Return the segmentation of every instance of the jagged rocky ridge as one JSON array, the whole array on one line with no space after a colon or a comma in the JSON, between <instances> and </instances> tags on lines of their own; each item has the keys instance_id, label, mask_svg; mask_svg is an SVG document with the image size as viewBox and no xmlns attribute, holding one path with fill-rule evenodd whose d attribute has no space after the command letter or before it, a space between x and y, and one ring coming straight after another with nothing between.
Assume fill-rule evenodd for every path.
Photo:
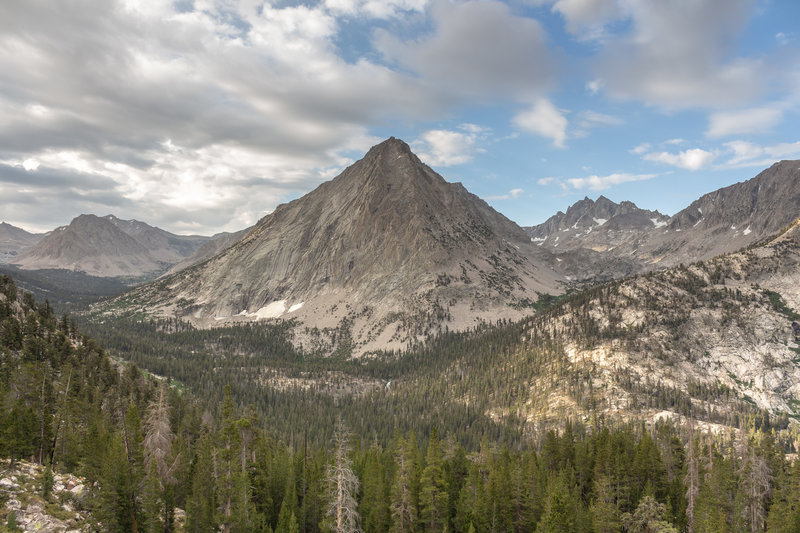
<instances>
[{"instance_id":1,"label":"jagged rocky ridge","mask_svg":"<svg viewBox=\"0 0 800 533\"><path fill-rule=\"evenodd\" d=\"M112 305L166 315L184 317L206 326L231 321L270 318L296 319L310 328L336 328L358 352L372 348L401 345L444 324L457 328L469 327L481 319L520 318L541 292L560 292L560 276L547 267L551 253L534 246L523 230L458 184L448 183L411 153L407 143L392 138L372 148L364 158L302 198L283 205L257 223L243 239L207 261L132 292Z\"/></svg>"},{"instance_id":2,"label":"jagged rocky ridge","mask_svg":"<svg viewBox=\"0 0 800 533\"><path fill-rule=\"evenodd\" d=\"M594 202L587 198L571 206L566 213L559 213L544 223L525 229L536 244L553 252L557 258L554 267L573 280L601 280L614 279L640 272L672 266L735 251L776 232L800 215L800 161L780 161L749 180L706 194L672 217L666 217L655 211L642 210L629 202L615 203L601 196Z\"/></svg>"}]
</instances>

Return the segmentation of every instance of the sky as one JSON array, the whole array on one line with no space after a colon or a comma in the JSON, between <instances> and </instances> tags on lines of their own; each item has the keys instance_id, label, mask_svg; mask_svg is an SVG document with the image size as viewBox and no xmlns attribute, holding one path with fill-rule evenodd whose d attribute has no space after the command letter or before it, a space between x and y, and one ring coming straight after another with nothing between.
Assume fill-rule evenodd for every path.
<instances>
[{"instance_id":1,"label":"sky","mask_svg":"<svg viewBox=\"0 0 800 533\"><path fill-rule=\"evenodd\" d=\"M750 178L780 159L800 159L800 3L795 0L319 0L3 0L0 4L0 220L36 232L48 231L83 213L133 218L182 234L209 234L246 228L281 204L303 195L362 157L369 147L393 135L406 141L420 158L449 181L460 183L521 226L535 225L586 196L625 200L672 215L704 193Z\"/></svg>"}]
</instances>

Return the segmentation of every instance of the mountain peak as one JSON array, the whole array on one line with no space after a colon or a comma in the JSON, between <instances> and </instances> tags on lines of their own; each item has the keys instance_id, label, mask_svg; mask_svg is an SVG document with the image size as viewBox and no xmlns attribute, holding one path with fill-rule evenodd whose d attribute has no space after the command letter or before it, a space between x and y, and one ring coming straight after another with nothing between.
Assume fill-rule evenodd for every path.
<instances>
[{"instance_id":1,"label":"mountain peak","mask_svg":"<svg viewBox=\"0 0 800 533\"><path fill-rule=\"evenodd\" d=\"M409 145L403 141L394 137L389 138L371 147L365 155L362 161L373 161L387 158L392 159L404 156L416 159Z\"/></svg>"},{"instance_id":2,"label":"mountain peak","mask_svg":"<svg viewBox=\"0 0 800 533\"><path fill-rule=\"evenodd\" d=\"M337 328L352 321L352 337L363 350L365 346L386 347L451 319L451 327L472 327L475 317L520 317L519 303L535 300L537 292L557 291L559 278L547 265L550 254L533 246L523 230L458 184L449 183L421 161L402 140L390 138L372 147L365 155L335 178L300 198L283 205L259 221L255 228L241 241L193 269L190 276L178 271L164 290L162 286L142 289L156 308L174 309L174 302L183 301L182 311L201 325L216 325L221 320L241 320L274 317L293 318L323 327ZM432 318L431 308L444 310Z\"/></svg>"}]
</instances>

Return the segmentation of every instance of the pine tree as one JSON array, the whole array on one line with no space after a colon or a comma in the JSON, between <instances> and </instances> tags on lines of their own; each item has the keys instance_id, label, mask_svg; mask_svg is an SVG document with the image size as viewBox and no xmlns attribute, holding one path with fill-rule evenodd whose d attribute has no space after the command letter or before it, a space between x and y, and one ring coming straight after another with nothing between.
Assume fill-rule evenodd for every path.
<instances>
[{"instance_id":1,"label":"pine tree","mask_svg":"<svg viewBox=\"0 0 800 533\"><path fill-rule=\"evenodd\" d=\"M513 508L514 486L511 473L511 457L506 447L502 452L496 457L490 466L488 485L488 497L490 531L513 531Z\"/></svg>"},{"instance_id":2,"label":"pine tree","mask_svg":"<svg viewBox=\"0 0 800 533\"><path fill-rule=\"evenodd\" d=\"M360 504L360 513L364 522L364 530L368 533L383 533L389 529L389 512L388 489L382 452L377 445L372 445L366 455L363 473L363 494Z\"/></svg>"},{"instance_id":3,"label":"pine tree","mask_svg":"<svg viewBox=\"0 0 800 533\"><path fill-rule=\"evenodd\" d=\"M622 518L624 524L627 531L631 533L678 533L678 530L668 522L663 519L666 512L666 507L662 504L658 502L650 495L646 495L641 500L634 513L625 513Z\"/></svg>"},{"instance_id":4,"label":"pine tree","mask_svg":"<svg viewBox=\"0 0 800 533\"><path fill-rule=\"evenodd\" d=\"M426 463L420 479L420 519L426 531L439 533L447 524L447 496L443 468L443 459L437 432L434 428L431 434L426 457Z\"/></svg>"},{"instance_id":5,"label":"pine tree","mask_svg":"<svg viewBox=\"0 0 800 533\"><path fill-rule=\"evenodd\" d=\"M576 510L570 494L566 478L566 474L563 472L554 477L548 488L548 495L544 513L536 529L536 533L573 533L577 531Z\"/></svg>"},{"instance_id":6,"label":"pine tree","mask_svg":"<svg viewBox=\"0 0 800 533\"><path fill-rule=\"evenodd\" d=\"M217 530L217 523L215 517L216 502L215 473L213 454L213 447L210 434L203 434L195 447L196 452L191 483L191 490L187 499L186 507L187 521L186 531L193 533L198 533Z\"/></svg>"},{"instance_id":7,"label":"pine tree","mask_svg":"<svg viewBox=\"0 0 800 533\"><path fill-rule=\"evenodd\" d=\"M414 460L415 453L413 449L415 445L411 442L406 442L402 437L398 437L395 446L395 458L396 470L391 492L391 501L390 508L392 525L391 529L392 533L409 533L416 530L417 508L414 493L414 479L416 466Z\"/></svg>"},{"instance_id":8,"label":"pine tree","mask_svg":"<svg viewBox=\"0 0 800 533\"><path fill-rule=\"evenodd\" d=\"M296 526L297 502L297 496L295 478L293 468L288 469L289 474L286 480L286 487L279 514L277 524L275 529L275 533L287 533L290 528L290 523L293 518Z\"/></svg>"},{"instance_id":9,"label":"pine tree","mask_svg":"<svg viewBox=\"0 0 800 533\"><path fill-rule=\"evenodd\" d=\"M594 499L590 507L590 511L593 519L594 529L597 533L610 533L620 531L622 524L620 518L620 511L616 504L614 496L614 490L608 475L603 474L597 477L594 481Z\"/></svg>"},{"instance_id":10,"label":"pine tree","mask_svg":"<svg viewBox=\"0 0 800 533\"><path fill-rule=\"evenodd\" d=\"M151 497L156 498L160 501L161 516L155 517L150 514L150 521L159 523L164 531L172 531L173 505L168 500L169 488L177 482L174 476L174 471L177 465L177 458L172 457L172 445L174 437L170 424L166 389L163 384L159 389L155 399L148 408L144 422L145 433L143 442L145 465L151 478Z\"/></svg>"},{"instance_id":11,"label":"pine tree","mask_svg":"<svg viewBox=\"0 0 800 533\"><path fill-rule=\"evenodd\" d=\"M742 437L737 447L737 453L741 459L738 471L739 479L736 501L737 517L737 522L752 533L762 531L766 522L767 500L771 491L771 481L772 475L766 460L757 454L754 446Z\"/></svg>"},{"instance_id":12,"label":"pine tree","mask_svg":"<svg viewBox=\"0 0 800 533\"><path fill-rule=\"evenodd\" d=\"M456 515L456 529L461 533L466 533L470 527L479 533L482 533L488 530L488 504L483 477L480 468L477 464L472 463L470 467L468 475L460 493L459 502Z\"/></svg>"},{"instance_id":13,"label":"pine tree","mask_svg":"<svg viewBox=\"0 0 800 533\"><path fill-rule=\"evenodd\" d=\"M774 491L773 500L767 520L767 532L772 533L792 533L800 531L800 461L796 460L790 471L784 472L776 482L777 489Z\"/></svg>"}]
</instances>

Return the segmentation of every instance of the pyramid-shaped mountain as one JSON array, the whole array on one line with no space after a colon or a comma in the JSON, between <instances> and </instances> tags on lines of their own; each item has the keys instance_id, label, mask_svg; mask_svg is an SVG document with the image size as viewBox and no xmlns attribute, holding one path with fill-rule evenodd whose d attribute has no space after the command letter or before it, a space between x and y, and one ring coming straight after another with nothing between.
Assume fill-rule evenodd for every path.
<instances>
[{"instance_id":1,"label":"pyramid-shaped mountain","mask_svg":"<svg viewBox=\"0 0 800 533\"><path fill-rule=\"evenodd\" d=\"M365 157L300 199L282 205L261 220L242 240L209 260L135 291L128 298L161 313L191 317L199 324L212 325L222 322L266 318L296 318L307 327L349 327L355 344L365 347L385 347L402 339L408 340L445 324L452 329L473 326L477 320L519 316L541 292L558 292L560 277L547 266L551 253L532 245L526 232L458 184L448 183L416 157L405 142L391 138L371 148Z\"/></svg>"}]
</instances>

